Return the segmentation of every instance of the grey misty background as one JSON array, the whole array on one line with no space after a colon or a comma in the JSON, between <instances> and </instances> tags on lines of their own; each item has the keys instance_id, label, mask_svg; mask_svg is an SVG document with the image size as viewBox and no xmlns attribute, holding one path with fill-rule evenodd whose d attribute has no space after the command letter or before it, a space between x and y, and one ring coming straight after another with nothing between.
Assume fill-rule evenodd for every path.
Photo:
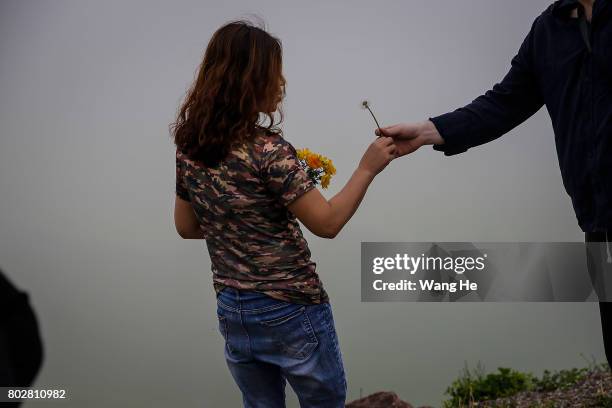
<instances>
[{"instance_id":1,"label":"grey misty background","mask_svg":"<svg viewBox=\"0 0 612 408\"><path fill-rule=\"evenodd\" d=\"M534 18L550 3L546 0L392 1L228 2L186 1L0 1L0 197L0 266L20 288L28 291L41 323L47 356L36 386L68 389L70 401L45 403L50 407L83 407L240 406L241 398L224 363L222 339L217 331L210 265L204 242L184 241L175 233L172 216L174 195L174 151L167 128L196 70L211 34L226 21L256 13L283 42L287 87L285 135L294 145L320 151L333 159L339 171L325 195L330 197L344 185L373 136L374 123L358 103L367 97L382 124L426 118L462 106L502 78ZM458 375L466 360L471 366L481 361L488 370L503 365L534 372L586 365L580 353L604 360L597 304L472 304L360 303L360 241L583 241L561 181L549 117L544 108L529 121L497 141L448 159L428 148L393 163L375 181L355 217L333 242L306 234L321 277L331 297L349 384L349 400L379 390L393 390L413 404L438 404L447 385ZM289 407L298 406L289 388Z\"/></svg>"}]
</instances>

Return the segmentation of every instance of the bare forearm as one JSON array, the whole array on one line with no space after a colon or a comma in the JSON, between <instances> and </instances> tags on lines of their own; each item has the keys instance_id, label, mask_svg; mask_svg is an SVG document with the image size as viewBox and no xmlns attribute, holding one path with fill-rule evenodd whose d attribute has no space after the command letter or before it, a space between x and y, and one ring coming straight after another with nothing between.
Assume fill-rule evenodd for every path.
<instances>
[{"instance_id":1,"label":"bare forearm","mask_svg":"<svg viewBox=\"0 0 612 408\"><path fill-rule=\"evenodd\" d=\"M375 175L368 171L358 167L353 173L349 180L339 193L329 200L332 215L330 220L332 235L336 235L350 219L354 214L359 206L370 184L373 180Z\"/></svg>"},{"instance_id":2,"label":"bare forearm","mask_svg":"<svg viewBox=\"0 0 612 408\"><path fill-rule=\"evenodd\" d=\"M381 137L372 142L364 154L357 168L341 191L330 200L326 200L317 189L312 189L289 204L289 210L312 232L318 236L326 238L334 238L356 211L374 177L384 169L395 156L396 147L391 137Z\"/></svg>"},{"instance_id":3,"label":"bare forearm","mask_svg":"<svg viewBox=\"0 0 612 408\"><path fill-rule=\"evenodd\" d=\"M424 144L428 144L435 145L444 144L444 140L437 129L434 124L431 120L426 120L420 123L421 131L420 135L422 139Z\"/></svg>"}]
</instances>

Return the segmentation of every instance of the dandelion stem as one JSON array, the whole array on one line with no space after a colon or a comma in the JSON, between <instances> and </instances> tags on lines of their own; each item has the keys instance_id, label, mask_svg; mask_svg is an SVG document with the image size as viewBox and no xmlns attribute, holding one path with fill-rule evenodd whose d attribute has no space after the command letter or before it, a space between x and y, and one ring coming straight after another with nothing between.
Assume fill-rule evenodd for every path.
<instances>
[{"instance_id":1,"label":"dandelion stem","mask_svg":"<svg viewBox=\"0 0 612 408\"><path fill-rule=\"evenodd\" d=\"M379 132L379 137L384 135L377 120L375 116L369 106L369 105L370 104L366 105L365 106L370 113L374 120L378 128Z\"/></svg>"}]
</instances>

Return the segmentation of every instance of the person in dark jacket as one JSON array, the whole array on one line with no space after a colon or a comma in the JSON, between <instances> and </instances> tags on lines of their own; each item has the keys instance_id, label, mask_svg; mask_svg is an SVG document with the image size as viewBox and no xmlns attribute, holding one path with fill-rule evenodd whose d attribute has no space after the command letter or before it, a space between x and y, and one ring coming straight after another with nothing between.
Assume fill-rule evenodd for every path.
<instances>
[{"instance_id":1,"label":"person in dark jacket","mask_svg":"<svg viewBox=\"0 0 612 408\"><path fill-rule=\"evenodd\" d=\"M26 388L31 386L42 364L43 358L43 348L36 316L29 303L27 294L17 289L0 271L0 387ZM2 406L19 406L19 403L3 403Z\"/></svg>"},{"instance_id":2,"label":"person in dark jacket","mask_svg":"<svg viewBox=\"0 0 612 408\"><path fill-rule=\"evenodd\" d=\"M588 262L591 276L600 275L612 262L609 243L612 234L612 0L557 0L538 16L511 63L511 68L502 81L467 105L456 110L421 122L396 124L382 129L383 134L394 138L399 155L406 155L427 144L448 156L462 153L471 148L491 141L508 132L526 120L545 105L551 117L563 183L571 199L579 225L584 232L586 242L604 242L602 262ZM600 310L607 361L612 362L612 303L604 302L600 295Z\"/></svg>"}]
</instances>

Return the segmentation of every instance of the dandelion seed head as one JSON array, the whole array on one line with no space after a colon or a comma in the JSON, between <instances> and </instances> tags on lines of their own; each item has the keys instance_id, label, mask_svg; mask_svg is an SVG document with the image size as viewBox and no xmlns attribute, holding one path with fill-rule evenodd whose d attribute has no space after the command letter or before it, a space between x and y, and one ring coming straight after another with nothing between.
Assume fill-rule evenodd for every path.
<instances>
[{"instance_id":1,"label":"dandelion seed head","mask_svg":"<svg viewBox=\"0 0 612 408\"><path fill-rule=\"evenodd\" d=\"M370 102L367 100L363 100L360 105L362 109L367 109L369 106Z\"/></svg>"}]
</instances>

